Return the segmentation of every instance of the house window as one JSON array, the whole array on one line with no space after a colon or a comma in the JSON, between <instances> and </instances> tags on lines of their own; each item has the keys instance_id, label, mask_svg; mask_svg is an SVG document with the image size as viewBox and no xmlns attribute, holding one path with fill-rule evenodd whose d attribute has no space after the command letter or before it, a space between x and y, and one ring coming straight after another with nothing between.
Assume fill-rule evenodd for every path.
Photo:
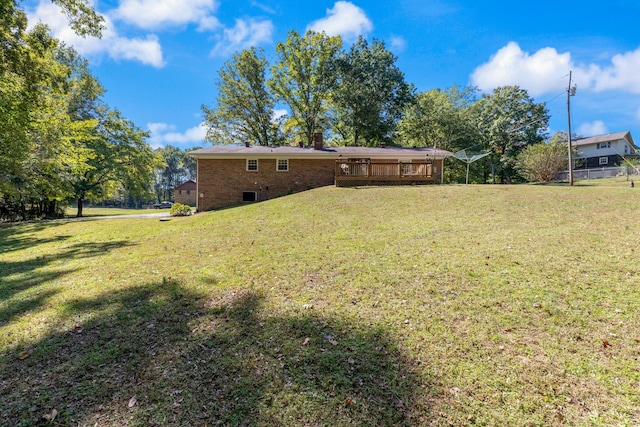
<instances>
[{"instance_id":1,"label":"house window","mask_svg":"<svg viewBox=\"0 0 640 427\"><path fill-rule=\"evenodd\" d=\"M600 157L599 160L599 165L604 165L608 164L608 157Z\"/></svg>"},{"instance_id":2,"label":"house window","mask_svg":"<svg viewBox=\"0 0 640 427\"><path fill-rule=\"evenodd\" d=\"M257 193L254 191L244 191L242 201L245 202L253 202L257 201Z\"/></svg>"},{"instance_id":3,"label":"house window","mask_svg":"<svg viewBox=\"0 0 640 427\"><path fill-rule=\"evenodd\" d=\"M246 168L247 171L258 171L258 160L256 159L247 159Z\"/></svg>"},{"instance_id":4,"label":"house window","mask_svg":"<svg viewBox=\"0 0 640 427\"><path fill-rule=\"evenodd\" d=\"M610 148L611 146L611 142L602 142L604 143L599 143L597 147L598 149L603 148Z\"/></svg>"},{"instance_id":5,"label":"house window","mask_svg":"<svg viewBox=\"0 0 640 427\"><path fill-rule=\"evenodd\" d=\"M288 171L289 169L289 163L288 159L278 159L276 165L276 170L279 171Z\"/></svg>"},{"instance_id":6,"label":"house window","mask_svg":"<svg viewBox=\"0 0 640 427\"><path fill-rule=\"evenodd\" d=\"M189 195L190 195L190 190L186 190L186 194Z\"/></svg>"}]
</instances>

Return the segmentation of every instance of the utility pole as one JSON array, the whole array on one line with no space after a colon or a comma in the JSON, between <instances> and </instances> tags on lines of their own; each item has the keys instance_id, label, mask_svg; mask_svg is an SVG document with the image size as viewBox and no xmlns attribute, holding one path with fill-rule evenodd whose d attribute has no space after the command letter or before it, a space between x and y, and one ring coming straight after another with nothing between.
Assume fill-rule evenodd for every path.
<instances>
[{"instance_id":1,"label":"utility pole","mask_svg":"<svg viewBox=\"0 0 640 427\"><path fill-rule=\"evenodd\" d=\"M571 125L571 121L570 100L571 96L575 96L576 90L576 86L571 86L572 75L572 71L570 71L569 76L569 84L567 90L567 100L568 122L568 169L569 183L571 187L574 183L573 173L572 146Z\"/></svg>"}]
</instances>

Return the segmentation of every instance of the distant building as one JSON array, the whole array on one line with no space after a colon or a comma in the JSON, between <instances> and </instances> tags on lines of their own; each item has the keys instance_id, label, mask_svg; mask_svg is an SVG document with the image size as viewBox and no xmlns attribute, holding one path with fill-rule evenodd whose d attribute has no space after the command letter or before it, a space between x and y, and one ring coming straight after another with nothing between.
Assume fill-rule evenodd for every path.
<instances>
[{"instance_id":1,"label":"distant building","mask_svg":"<svg viewBox=\"0 0 640 427\"><path fill-rule=\"evenodd\" d=\"M186 205L195 207L197 202L197 183L193 180L188 180L174 188L174 199L176 203L180 203Z\"/></svg>"},{"instance_id":2,"label":"distant building","mask_svg":"<svg viewBox=\"0 0 640 427\"><path fill-rule=\"evenodd\" d=\"M574 160L574 169L588 169L608 167L624 166L624 159L637 158L640 156L640 149L635 143L629 131L620 132L583 138L572 141L572 146L577 150L577 155Z\"/></svg>"}]
</instances>

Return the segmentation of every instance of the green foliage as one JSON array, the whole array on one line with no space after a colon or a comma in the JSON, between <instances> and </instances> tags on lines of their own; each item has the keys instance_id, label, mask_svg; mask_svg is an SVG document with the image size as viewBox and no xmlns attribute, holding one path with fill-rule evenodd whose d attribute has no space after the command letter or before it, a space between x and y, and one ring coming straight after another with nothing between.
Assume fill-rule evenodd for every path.
<instances>
[{"instance_id":1,"label":"green foliage","mask_svg":"<svg viewBox=\"0 0 640 427\"><path fill-rule=\"evenodd\" d=\"M102 86L90 74L86 60L81 58L70 48L66 47L50 36L47 26L38 24L26 34L27 21L25 13L17 6L17 2L10 0L0 2L0 95L0 199L5 207L6 218L61 215L64 200L72 195L71 176L75 170L83 170L82 162L90 157L83 146L76 143L80 140L88 139L96 125L98 101L103 91ZM53 0L69 18L73 29L80 35L100 36L103 20L85 0Z\"/></svg>"},{"instance_id":2,"label":"green foliage","mask_svg":"<svg viewBox=\"0 0 640 427\"><path fill-rule=\"evenodd\" d=\"M470 109L476 101L475 95L477 88L453 86L446 90L435 89L418 94L414 103L407 106L405 113L399 125L398 134L403 146L429 147L435 147L447 150L456 151L469 145L478 136L474 124Z\"/></svg>"},{"instance_id":3,"label":"green foliage","mask_svg":"<svg viewBox=\"0 0 640 427\"><path fill-rule=\"evenodd\" d=\"M476 116L477 127L485 147L492 150L493 154L490 159L498 168L498 175L502 184L517 181L521 178L516 169L517 158L521 151L528 146L543 142L548 125L549 117L545 103L535 103L525 90L515 86L504 86L495 89L491 94L486 94L473 105L473 112Z\"/></svg>"},{"instance_id":4,"label":"green foliage","mask_svg":"<svg viewBox=\"0 0 640 427\"><path fill-rule=\"evenodd\" d=\"M323 33L308 31L303 38L295 31L290 31L286 42L277 44L276 49L278 56L278 62L271 67L272 78L268 82L269 86L279 100L283 101L289 108L291 112L288 125L293 128L307 145L312 145L314 133L321 132L329 127L327 112L328 104L332 92L336 87L338 80L336 69L336 62L342 47L342 39L338 36L330 37Z\"/></svg>"},{"instance_id":5,"label":"green foliage","mask_svg":"<svg viewBox=\"0 0 640 427\"><path fill-rule=\"evenodd\" d=\"M218 95L215 108L202 107L205 114L205 121L209 128L207 134L207 140L217 144L226 144L241 141L251 142L265 146L278 143L278 128L273 118L275 100L272 94L266 88L266 72L268 64L263 51L253 47L248 50L244 50L227 61L219 71L219 78L217 83Z\"/></svg>"},{"instance_id":6,"label":"green foliage","mask_svg":"<svg viewBox=\"0 0 640 427\"><path fill-rule=\"evenodd\" d=\"M78 202L78 216L82 216L82 205L84 200L100 201L109 197L121 186L132 196L149 197L149 185L157 168L161 164L161 160L146 142L149 133L138 128L135 124L121 116L118 110L104 112L93 131L85 139L76 140L82 157L75 163L76 167L72 172L71 181L73 188L73 193Z\"/></svg>"},{"instance_id":7,"label":"green foliage","mask_svg":"<svg viewBox=\"0 0 640 427\"><path fill-rule=\"evenodd\" d=\"M334 122L334 130L346 144L373 146L381 142L390 143L392 134L403 112L404 107L413 100L413 87L405 82L404 75L396 65L397 57L387 50L383 41L375 40L370 44L361 35L348 52L337 60L338 83L332 93L332 105L335 110Z\"/></svg>"},{"instance_id":8,"label":"green foliage","mask_svg":"<svg viewBox=\"0 0 640 427\"><path fill-rule=\"evenodd\" d=\"M516 166L518 170L524 178L531 182L549 182L554 180L558 172L568 169L568 151L566 141L553 140L545 144L537 144L526 147L519 155L517 161Z\"/></svg>"},{"instance_id":9,"label":"green foliage","mask_svg":"<svg viewBox=\"0 0 640 427\"><path fill-rule=\"evenodd\" d=\"M195 159L187 155L187 152L176 147L170 145L156 149L155 152L157 156L162 158L162 162L160 166L156 171L154 185L155 199L159 202L163 200L170 200L173 193L173 188L190 179L196 180L196 170Z\"/></svg>"},{"instance_id":10,"label":"green foliage","mask_svg":"<svg viewBox=\"0 0 640 427\"><path fill-rule=\"evenodd\" d=\"M190 206L179 203L174 203L171 207L169 212L171 216L188 216L193 214L193 210Z\"/></svg>"},{"instance_id":11,"label":"green foliage","mask_svg":"<svg viewBox=\"0 0 640 427\"><path fill-rule=\"evenodd\" d=\"M71 27L75 33L83 37L87 36L101 37L101 31L105 29L104 22L104 18L93 9L89 0L50 0L55 4L61 7L69 20Z\"/></svg>"}]
</instances>

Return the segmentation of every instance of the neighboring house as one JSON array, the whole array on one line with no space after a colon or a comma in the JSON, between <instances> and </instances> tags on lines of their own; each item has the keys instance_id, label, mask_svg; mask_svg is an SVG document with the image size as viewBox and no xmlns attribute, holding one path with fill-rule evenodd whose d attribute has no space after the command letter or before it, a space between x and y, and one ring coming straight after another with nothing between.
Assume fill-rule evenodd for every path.
<instances>
[{"instance_id":1,"label":"neighboring house","mask_svg":"<svg viewBox=\"0 0 640 427\"><path fill-rule=\"evenodd\" d=\"M321 186L335 185L340 186L378 184L417 184L441 182L444 159L452 155L448 151L429 148L409 148L323 147L321 136L316 136L314 147L290 146L269 147L265 146L213 146L188 153L197 160L197 211L203 211L264 200Z\"/></svg>"},{"instance_id":2,"label":"neighboring house","mask_svg":"<svg viewBox=\"0 0 640 427\"><path fill-rule=\"evenodd\" d=\"M574 169L590 169L594 168L619 166L624 165L624 158L636 158L640 155L640 150L635 144L629 131L615 133L578 139L572 141L572 145L577 151L577 155L574 161Z\"/></svg>"},{"instance_id":3,"label":"neighboring house","mask_svg":"<svg viewBox=\"0 0 640 427\"><path fill-rule=\"evenodd\" d=\"M193 180L189 180L175 187L173 191L174 197L175 202L190 206L196 206L197 198L197 183Z\"/></svg>"}]
</instances>

